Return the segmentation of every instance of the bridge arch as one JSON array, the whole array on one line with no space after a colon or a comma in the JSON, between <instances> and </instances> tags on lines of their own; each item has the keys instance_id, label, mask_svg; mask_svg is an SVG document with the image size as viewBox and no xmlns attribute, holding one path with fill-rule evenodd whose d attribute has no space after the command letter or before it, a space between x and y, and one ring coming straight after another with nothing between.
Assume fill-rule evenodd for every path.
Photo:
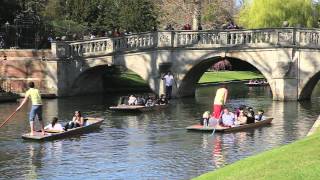
<instances>
[{"instance_id":1,"label":"bridge arch","mask_svg":"<svg viewBox=\"0 0 320 180\"><path fill-rule=\"evenodd\" d=\"M310 99L313 91L318 82L319 82L320 78L320 69L319 71L311 76L311 75L304 79L303 80L302 87L299 93L298 100L303 100Z\"/></svg>"},{"instance_id":2,"label":"bridge arch","mask_svg":"<svg viewBox=\"0 0 320 180\"><path fill-rule=\"evenodd\" d=\"M122 65L121 65L100 64L102 65L91 66L93 67L88 67L84 69L76 75L75 74L74 79L71 83L71 90L69 94L70 95L92 94L97 93L114 92L118 92L122 90L121 87L114 87L114 83L106 80L107 73L112 73L110 74L116 75L116 72L111 72L112 70L125 68L131 71L143 79L140 74ZM147 88L137 88L137 90L147 90ZM149 85L147 82L149 89L150 89Z\"/></svg>"},{"instance_id":3,"label":"bridge arch","mask_svg":"<svg viewBox=\"0 0 320 180\"><path fill-rule=\"evenodd\" d=\"M272 93L273 95L273 89L272 76L266 70L270 68L271 67L265 68L264 65L253 59L245 60L241 59L238 57L234 57L224 56L226 57L218 56L213 56L202 60L194 61L194 62L190 67L189 65L190 68L181 79L180 81L180 85L177 91L177 96L180 97L194 95L196 87L197 87L197 83L205 71L211 67L214 63L219 61L223 59L228 59L232 65L233 67L237 65L237 62L244 62L258 70L265 78L269 83L270 88L271 86Z\"/></svg>"}]
</instances>

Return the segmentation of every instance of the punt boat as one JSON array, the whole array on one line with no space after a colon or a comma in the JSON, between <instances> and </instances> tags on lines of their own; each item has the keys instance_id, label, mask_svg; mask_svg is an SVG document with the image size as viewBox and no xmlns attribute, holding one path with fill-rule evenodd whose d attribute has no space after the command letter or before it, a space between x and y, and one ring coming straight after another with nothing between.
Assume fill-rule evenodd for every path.
<instances>
[{"instance_id":1,"label":"punt boat","mask_svg":"<svg viewBox=\"0 0 320 180\"><path fill-rule=\"evenodd\" d=\"M115 111L128 112L145 112L150 111L163 109L167 107L169 105L167 104L165 105L159 105L149 106L133 105L124 105L112 106L108 108Z\"/></svg>"},{"instance_id":2,"label":"punt boat","mask_svg":"<svg viewBox=\"0 0 320 180\"><path fill-rule=\"evenodd\" d=\"M270 84L267 82L252 82L250 83L249 81L248 83L244 83L245 85L250 86L266 86Z\"/></svg>"},{"instance_id":3,"label":"punt boat","mask_svg":"<svg viewBox=\"0 0 320 180\"><path fill-rule=\"evenodd\" d=\"M233 127L223 127L218 125L216 128L209 126L205 127L199 124L190 126L185 129L189 130L198 131L211 132L215 129L216 132L231 132L245 130L250 128L254 128L264 126L269 124L272 122L273 118L267 118L267 119L260 121L256 121L255 123L247 124L242 125Z\"/></svg>"},{"instance_id":4,"label":"punt boat","mask_svg":"<svg viewBox=\"0 0 320 180\"><path fill-rule=\"evenodd\" d=\"M62 138L70 136L75 135L86 133L87 133L94 130L99 128L104 120L105 119L99 118L88 117L86 118L85 119L85 126L69 129L66 131L46 131L46 134L44 135L43 136L41 132L35 132L34 136L29 134L29 133L21 135L24 140L43 141L53 140L55 139Z\"/></svg>"}]
</instances>

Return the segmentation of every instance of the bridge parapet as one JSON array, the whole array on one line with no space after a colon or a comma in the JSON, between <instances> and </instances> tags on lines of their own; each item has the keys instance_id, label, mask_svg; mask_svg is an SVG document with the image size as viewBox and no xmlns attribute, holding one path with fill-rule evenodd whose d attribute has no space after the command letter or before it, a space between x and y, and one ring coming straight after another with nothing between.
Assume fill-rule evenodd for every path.
<instances>
[{"instance_id":1,"label":"bridge parapet","mask_svg":"<svg viewBox=\"0 0 320 180\"><path fill-rule=\"evenodd\" d=\"M113 38L103 38L88 40L76 41L54 42L52 45L52 50L54 55L59 58L63 58L84 57L109 55L116 53L142 51L147 49L180 48L230 48L237 47L246 48L263 47L267 48L282 47L313 48L320 48L320 29L276 28L271 29L239 30L226 30L222 31L218 30L204 31L163 31L146 33L136 34Z\"/></svg>"}]
</instances>

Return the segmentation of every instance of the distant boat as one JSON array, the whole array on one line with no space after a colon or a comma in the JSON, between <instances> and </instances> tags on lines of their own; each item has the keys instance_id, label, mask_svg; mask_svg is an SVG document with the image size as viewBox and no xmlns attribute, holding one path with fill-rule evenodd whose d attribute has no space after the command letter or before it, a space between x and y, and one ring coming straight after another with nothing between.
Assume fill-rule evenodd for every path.
<instances>
[{"instance_id":1,"label":"distant boat","mask_svg":"<svg viewBox=\"0 0 320 180\"><path fill-rule=\"evenodd\" d=\"M157 110L163 109L167 107L169 105L167 104L163 105L157 105L151 106L135 105L124 105L112 106L108 108L115 111L130 112L143 112Z\"/></svg>"},{"instance_id":2,"label":"distant boat","mask_svg":"<svg viewBox=\"0 0 320 180\"><path fill-rule=\"evenodd\" d=\"M257 81L250 81L247 83L243 83L246 84L248 86L266 86L270 84L266 81L261 81L255 80Z\"/></svg>"},{"instance_id":3,"label":"distant boat","mask_svg":"<svg viewBox=\"0 0 320 180\"><path fill-rule=\"evenodd\" d=\"M66 131L46 131L48 132L44 135L43 136L41 132L35 132L34 136L29 134L29 133L21 135L24 140L41 141L45 141L52 140L60 138L68 137L73 135L84 134L82 133L87 133L100 127L104 119L100 118L95 118L89 117L84 119L87 125L75 128L69 129Z\"/></svg>"},{"instance_id":4,"label":"distant boat","mask_svg":"<svg viewBox=\"0 0 320 180\"><path fill-rule=\"evenodd\" d=\"M246 124L242 125L233 127L227 127L217 126L215 129L216 132L231 132L245 130L250 128L254 128L264 126L269 124L272 122L273 118L267 118L266 120L258 121L254 122L256 123ZM203 125L197 124L198 125L193 125L186 128L187 130L200 131L207 131L212 132L214 129L214 127L209 127L211 126L205 127Z\"/></svg>"}]
</instances>

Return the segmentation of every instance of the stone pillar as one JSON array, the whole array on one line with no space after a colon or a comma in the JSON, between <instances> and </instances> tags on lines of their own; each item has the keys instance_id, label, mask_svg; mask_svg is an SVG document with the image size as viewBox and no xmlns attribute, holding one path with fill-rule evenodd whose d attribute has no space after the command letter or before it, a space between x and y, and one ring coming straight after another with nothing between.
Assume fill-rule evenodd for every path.
<instances>
[{"instance_id":1,"label":"stone pillar","mask_svg":"<svg viewBox=\"0 0 320 180\"><path fill-rule=\"evenodd\" d=\"M70 49L69 44L63 41L56 41L51 43L51 50L53 57L58 58L67 58L71 56L70 51Z\"/></svg>"},{"instance_id":2,"label":"stone pillar","mask_svg":"<svg viewBox=\"0 0 320 180\"><path fill-rule=\"evenodd\" d=\"M198 25L202 24L201 23L201 1L203 0L193 0L194 2L194 7L193 18L192 29L194 30L198 30Z\"/></svg>"},{"instance_id":3,"label":"stone pillar","mask_svg":"<svg viewBox=\"0 0 320 180\"><path fill-rule=\"evenodd\" d=\"M174 31L161 31L163 32L158 32L158 36L157 41L158 39L157 45L159 48L166 47L173 47L174 43Z\"/></svg>"},{"instance_id":4,"label":"stone pillar","mask_svg":"<svg viewBox=\"0 0 320 180\"><path fill-rule=\"evenodd\" d=\"M272 83L271 86L273 93L273 100L280 101L297 101L298 99L298 83L297 79L293 78L288 78L276 79L274 78L271 83Z\"/></svg>"}]
</instances>

